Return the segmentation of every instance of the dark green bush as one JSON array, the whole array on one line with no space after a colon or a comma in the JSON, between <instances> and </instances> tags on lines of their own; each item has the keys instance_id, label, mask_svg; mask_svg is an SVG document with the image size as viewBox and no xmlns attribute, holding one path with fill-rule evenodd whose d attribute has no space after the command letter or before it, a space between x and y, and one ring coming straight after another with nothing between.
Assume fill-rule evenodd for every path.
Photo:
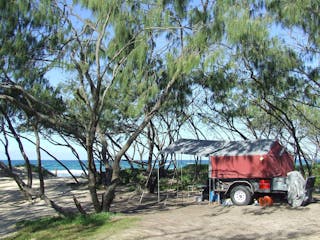
<instances>
[{"instance_id":1,"label":"dark green bush","mask_svg":"<svg viewBox=\"0 0 320 240\"><path fill-rule=\"evenodd\" d=\"M187 186L192 185L202 185L207 182L208 174L208 165L199 165L191 164L186 166L181 169L176 169L176 171L169 169L166 170L165 177L160 177L160 190L162 191L168 189L187 189ZM135 186L139 186L144 187L149 176L144 169L125 169L120 171L120 175L121 183L125 185L130 184L134 184ZM152 178L157 178L157 169L152 174Z\"/></svg>"}]
</instances>

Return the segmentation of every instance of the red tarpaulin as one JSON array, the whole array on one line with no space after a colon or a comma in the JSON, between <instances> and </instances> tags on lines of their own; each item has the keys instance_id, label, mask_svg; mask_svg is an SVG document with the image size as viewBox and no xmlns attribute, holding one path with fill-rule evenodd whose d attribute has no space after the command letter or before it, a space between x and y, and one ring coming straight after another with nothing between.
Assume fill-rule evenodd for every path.
<instances>
[{"instance_id":1,"label":"red tarpaulin","mask_svg":"<svg viewBox=\"0 0 320 240\"><path fill-rule=\"evenodd\" d=\"M270 143L268 152L267 150L268 145L264 146L264 151L258 151L255 153L246 154L245 150L241 152L240 150L238 154L230 155L235 151L226 149L225 148L223 156L222 152L218 152L210 157L211 169L211 177L214 178L269 178L281 176L286 176L287 172L293 171L294 167L293 156L288 153L285 148L276 141Z\"/></svg>"}]
</instances>

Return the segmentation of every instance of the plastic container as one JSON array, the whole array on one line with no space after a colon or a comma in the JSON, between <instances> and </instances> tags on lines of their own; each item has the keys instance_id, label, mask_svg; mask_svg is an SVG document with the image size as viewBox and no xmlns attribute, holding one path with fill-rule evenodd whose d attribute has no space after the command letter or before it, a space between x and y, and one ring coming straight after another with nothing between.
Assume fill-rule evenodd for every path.
<instances>
[{"instance_id":1,"label":"plastic container","mask_svg":"<svg viewBox=\"0 0 320 240\"><path fill-rule=\"evenodd\" d=\"M262 207L272 206L273 204L273 199L269 196L263 196L265 197L260 197L258 201L259 201L259 205Z\"/></svg>"},{"instance_id":2,"label":"plastic container","mask_svg":"<svg viewBox=\"0 0 320 240\"><path fill-rule=\"evenodd\" d=\"M219 193L215 193L214 191L210 191L209 197L209 201L212 202L220 202L220 197Z\"/></svg>"}]
</instances>

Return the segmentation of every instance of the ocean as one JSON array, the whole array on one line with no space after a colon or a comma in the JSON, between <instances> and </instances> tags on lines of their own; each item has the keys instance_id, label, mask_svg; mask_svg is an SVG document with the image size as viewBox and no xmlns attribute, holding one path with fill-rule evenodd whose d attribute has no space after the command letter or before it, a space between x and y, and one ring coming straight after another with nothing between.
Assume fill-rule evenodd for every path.
<instances>
[{"instance_id":1,"label":"ocean","mask_svg":"<svg viewBox=\"0 0 320 240\"><path fill-rule=\"evenodd\" d=\"M42 165L43 167L59 177L71 177L67 170L55 160L42 160ZM71 172L74 176L81 176L83 173L83 171L78 160L60 160ZM178 167L182 167L186 166L190 164L194 164L196 162L193 160L178 160L177 163ZM13 166L23 165L24 164L24 160L11 160ZM120 165L122 169L126 169L131 167L130 166L128 162L123 160ZM37 165L37 160L30 160L30 164ZM100 169L100 164L97 160L95 163L97 169ZM201 160L201 164L208 164L208 160ZM136 164L132 164L138 168L142 166L137 164ZM7 160L0 160L3 161L6 165L8 164ZM173 164L170 165L165 167L173 168ZM87 167L87 161L82 161ZM104 170L104 167L102 167L102 170Z\"/></svg>"}]
</instances>

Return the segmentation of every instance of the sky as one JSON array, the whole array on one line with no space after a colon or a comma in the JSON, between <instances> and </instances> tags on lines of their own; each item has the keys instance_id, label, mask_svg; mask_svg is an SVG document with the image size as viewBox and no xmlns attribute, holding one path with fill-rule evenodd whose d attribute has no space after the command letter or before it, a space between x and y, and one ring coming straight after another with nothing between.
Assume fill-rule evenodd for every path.
<instances>
[{"instance_id":1,"label":"sky","mask_svg":"<svg viewBox=\"0 0 320 240\"><path fill-rule=\"evenodd\" d=\"M68 160L75 159L75 157L69 149L62 147L53 145L42 138L41 142L41 146L49 151L60 160ZM60 83L68 80L68 75L63 70L55 69L51 71L45 76L50 80L50 82L53 86L57 86ZM15 140L11 138L9 148L11 159L22 159L22 156L20 152L17 144ZM27 154L30 159L36 159L36 155L35 146L29 142L23 140L24 147ZM84 149L74 144L74 146L77 150L79 154L81 159L86 159L86 153ZM0 144L0 160L6 159L4 149ZM271 31L277 36L281 31L281 26L276 26L278 27L274 27L274 31ZM194 138L194 136L185 131L183 137L186 138ZM42 159L52 159L52 158L42 151ZM304 39L299 39L300 41L304 41ZM1 135L0 139L4 139ZM210 136L207 138L212 139Z\"/></svg>"},{"instance_id":2,"label":"sky","mask_svg":"<svg viewBox=\"0 0 320 240\"><path fill-rule=\"evenodd\" d=\"M42 138L41 141L41 147L45 149L57 158L57 159L62 160L75 160L76 158L68 148L59 146L56 146L50 143L46 140ZM11 159L14 160L18 160L23 159L17 143L14 139L10 139L9 147L9 151ZM24 149L27 155L30 160L34 160L37 159L36 153L36 149L34 145L28 141L24 140L22 140ZM73 146L76 148L81 160L86 160L86 154L85 150L81 147L74 144ZM3 147L1 145L0 150L0 160L6 160L6 157L5 152ZM41 151L41 156L43 160L52 160L53 158L47 154L45 152ZM30 136L30 137L34 142L34 137ZM53 137L57 140L59 140L59 138L57 137Z\"/></svg>"}]
</instances>

